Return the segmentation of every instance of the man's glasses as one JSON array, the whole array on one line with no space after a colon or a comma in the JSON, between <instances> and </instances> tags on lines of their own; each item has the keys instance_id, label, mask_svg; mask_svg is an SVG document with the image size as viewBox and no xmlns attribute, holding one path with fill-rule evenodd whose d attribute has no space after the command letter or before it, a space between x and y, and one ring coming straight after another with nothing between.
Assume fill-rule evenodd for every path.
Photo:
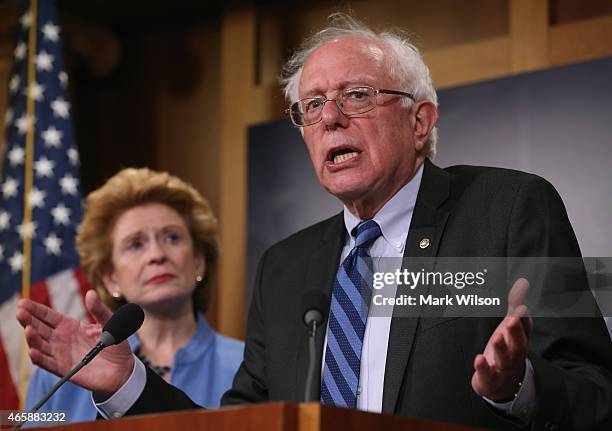
<instances>
[{"instance_id":1,"label":"man's glasses","mask_svg":"<svg viewBox=\"0 0 612 431\"><path fill-rule=\"evenodd\" d=\"M368 86L345 88L336 99L329 99L323 96L302 99L292 104L286 112L296 126L301 127L312 125L321 121L323 109L326 102L331 101L335 102L339 109L343 114L348 116L360 114L370 111L376 107L378 94L390 94L404 96L409 98L415 102L414 94L395 90L382 89L378 89Z\"/></svg>"}]
</instances>

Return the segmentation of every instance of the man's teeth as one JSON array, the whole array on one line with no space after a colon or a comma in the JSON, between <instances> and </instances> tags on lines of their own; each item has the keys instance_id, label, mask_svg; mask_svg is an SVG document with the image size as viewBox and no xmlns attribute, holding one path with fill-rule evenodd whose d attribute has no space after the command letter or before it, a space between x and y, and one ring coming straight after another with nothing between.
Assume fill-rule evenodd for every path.
<instances>
[{"instance_id":1,"label":"man's teeth","mask_svg":"<svg viewBox=\"0 0 612 431\"><path fill-rule=\"evenodd\" d=\"M347 153L340 155L335 156L333 160L334 163L339 163L350 159L358 155L358 153L356 152L349 152L351 153Z\"/></svg>"}]
</instances>

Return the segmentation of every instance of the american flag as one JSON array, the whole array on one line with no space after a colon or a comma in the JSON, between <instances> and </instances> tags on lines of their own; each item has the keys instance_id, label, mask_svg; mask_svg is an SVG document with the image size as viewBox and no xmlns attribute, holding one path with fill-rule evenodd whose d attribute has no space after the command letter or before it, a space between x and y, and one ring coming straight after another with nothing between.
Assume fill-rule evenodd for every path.
<instances>
[{"instance_id":1,"label":"american flag","mask_svg":"<svg viewBox=\"0 0 612 431\"><path fill-rule=\"evenodd\" d=\"M9 83L10 104L5 116L6 144L0 184L0 410L19 409L32 367L25 353L23 333L15 318L16 305L19 297L26 296L78 318L87 319L82 298L89 284L78 268L78 256L75 249L75 234L82 212L79 178L79 156L74 142L70 116L70 107L66 94L67 76L64 72L59 27L54 1L46 0L25 0L23 4L14 54L14 61Z\"/></svg>"}]
</instances>

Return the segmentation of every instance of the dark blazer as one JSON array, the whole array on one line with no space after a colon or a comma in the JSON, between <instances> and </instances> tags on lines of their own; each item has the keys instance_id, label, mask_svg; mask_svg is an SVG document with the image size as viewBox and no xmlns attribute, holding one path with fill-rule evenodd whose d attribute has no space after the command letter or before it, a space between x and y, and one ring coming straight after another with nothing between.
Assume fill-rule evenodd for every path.
<instances>
[{"instance_id":1,"label":"dark blazer","mask_svg":"<svg viewBox=\"0 0 612 431\"><path fill-rule=\"evenodd\" d=\"M467 166L456 166L442 170L427 160L405 248L405 257L468 256L580 256L580 251L561 199L551 185L540 177L510 170ZM248 320L244 360L235 377L233 386L222 398L223 405L279 400L302 401L307 367L307 333L300 316L300 304L303 293L309 289L321 289L330 299L332 283L346 236L342 214L338 215L301 231L269 248L260 261ZM499 429L516 429L518 425L511 419L495 412L472 390L473 360L483 349L501 318L407 318L393 317L391 324L383 394L383 412ZM612 347L602 318L535 318L530 344L530 359L534 368L538 403L531 429L609 429L612 413ZM128 414L195 407L185 395L164 382L149 370L146 389ZM317 340L319 371L323 349L324 331L320 331ZM418 247L422 238L431 240L427 249Z\"/></svg>"}]
</instances>

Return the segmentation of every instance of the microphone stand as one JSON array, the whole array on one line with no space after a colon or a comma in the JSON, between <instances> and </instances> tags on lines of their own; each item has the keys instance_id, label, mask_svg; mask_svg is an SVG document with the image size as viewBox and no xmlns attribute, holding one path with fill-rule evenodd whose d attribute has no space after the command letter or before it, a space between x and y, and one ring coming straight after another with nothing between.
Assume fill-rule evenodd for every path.
<instances>
[{"instance_id":1,"label":"microphone stand","mask_svg":"<svg viewBox=\"0 0 612 431\"><path fill-rule=\"evenodd\" d=\"M53 387L31 410L26 413L31 414L37 412L44 403L67 381L92 360L99 353L108 345L101 339L84 357L77 365L56 383ZM27 420L23 420L16 424L13 429L18 430L27 422Z\"/></svg>"},{"instance_id":2,"label":"microphone stand","mask_svg":"<svg viewBox=\"0 0 612 431\"><path fill-rule=\"evenodd\" d=\"M308 352L309 356L305 390L304 397L305 402L315 401L313 398L312 393L313 381L315 373L316 359L316 349L315 340L317 329L317 320L313 319L309 328Z\"/></svg>"}]
</instances>

